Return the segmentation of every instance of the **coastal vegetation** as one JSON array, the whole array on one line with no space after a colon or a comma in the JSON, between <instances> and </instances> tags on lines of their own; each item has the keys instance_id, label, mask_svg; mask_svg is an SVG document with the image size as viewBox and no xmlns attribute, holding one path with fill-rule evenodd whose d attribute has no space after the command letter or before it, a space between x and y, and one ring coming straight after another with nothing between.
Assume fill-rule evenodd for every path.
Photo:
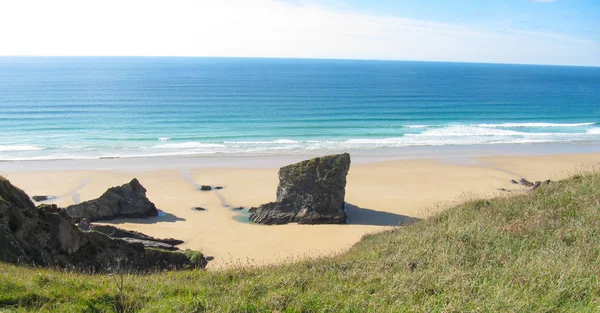
<instances>
[{"instance_id":1,"label":"coastal vegetation","mask_svg":"<svg viewBox=\"0 0 600 313\"><path fill-rule=\"evenodd\" d=\"M600 306L600 172L577 174L568 179L543 185L533 191L508 197L471 200L414 224L366 236L346 253L337 256L262 267L245 264L218 271L204 270L168 271L143 275L124 272L113 274L89 274L0 263L0 311L45 312L51 311L72 312L376 312L597 312Z\"/></svg>"}]
</instances>

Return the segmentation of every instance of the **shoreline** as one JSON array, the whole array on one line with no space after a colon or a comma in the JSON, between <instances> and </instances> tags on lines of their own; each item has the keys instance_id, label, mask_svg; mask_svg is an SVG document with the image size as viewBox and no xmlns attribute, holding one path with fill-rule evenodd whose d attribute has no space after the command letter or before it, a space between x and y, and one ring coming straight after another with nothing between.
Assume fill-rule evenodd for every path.
<instances>
[{"instance_id":1,"label":"shoreline","mask_svg":"<svg viewBox=\"0 0 600 313\"><path fill-rule=\"evenodd\" d=\"M181 155L97 158L93 159L60 159L38 160L0 160L0 174L10 172L61 170L109 170L142 171L165 169L205 168L277 168L303 160L323 155L349 152L352 156L352 162L356 165L368 164L388 161L432 159L444 163L462 165L477 165L477 158L497 156L537 156L567 154L587 154L600 153L600 142L575 142L570 143L521 143L499 144L461 145L429 146L418 146L356 150L306 151L295 153L265 154L249 154Z\"/></svg>"},{"instance_id":2,"label":"shoreline","mask_svg":"<svg viewBox=\"0 0 600 313\"><path fill-rule=\"evenodd\" d=\"M517 151L523 155L490 154L483 151L477 156L446 150L443 157L430 154L428 158L402 158L408 156L390 154L381 156L353 155L346 190L348 223L343 225L288 225L266 226L246 222L244 213L230 209L239 206L246 208L273 201L278 183L277 168L309 157L307 156L237 157L224 160L219 158L153 159L135 159L94 160L81 163L50 161L22 164L8 169L9 162L0 163L0 173L31 196L38 195L58 196L52 202L61 207L96 198L109 188L123 184L136 177L147 190L147 196L165 215L144 219L121 219L103 222L127 229L139 231L155 237L171 237L186 241L180 248L190 248L215 257L208 268L216 269L237 266L257 266L275 264L310 257L326 256L344 252L366 234L382 231L399 224L407 217L425 218L453 205L475 197L492 197L512 195L527 191L525 187L512 184L509 180L523 177L532 181L549 179L556 180L570 175L579 169L599 165L600 153L575 153L526 155L525 150ZM202 184L224 186L223 190L206 192L198 191L197 187ZM204 207L207 211L193 211L196 206Z\"/></svg>"}]
</instances>

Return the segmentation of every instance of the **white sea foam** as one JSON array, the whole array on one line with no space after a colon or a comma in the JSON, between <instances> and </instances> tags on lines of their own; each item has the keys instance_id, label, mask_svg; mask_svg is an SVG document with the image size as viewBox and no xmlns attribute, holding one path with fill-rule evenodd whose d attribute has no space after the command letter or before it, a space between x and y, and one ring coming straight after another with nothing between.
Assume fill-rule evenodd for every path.
<instances>
[{"instance_id":1,"label":"white sea foam","mask_svg":"<svg viewBox=\"0 0 600 313\"><path fill-rule=\"evenodd\" d=\"M59 160L95 160L100 158L97 156L83 156L74 154L72 155L43 155L28 157L22 157L18 156L12 157L2 157L2 161L36 161Z\"/></svg>"},{"instance_id":2,"label":"white sea foam","mask_svg":"<svg viewBox=\"0 0 600 313\"><path fill-rule=\"evenodd\" d=\"M453 125L448 127L440 128L430 129L418 134L407 134L406 137L431 137L468 136L509 136L526 135L527 133L509 130L496 129L492 128L481 127L462 125Z\"/></svg>"},{"instance_id":3,"label":"white sea foam","mask_svg":"<svg viewBox=\"0 0 600 313\"><path fill-rule=\"evenodd\" d=\"M179 143L165 144L153 146L152 148L159 149L185 149L206 148L222 148L226 147L225 145L221 144L211 143L189 142L185 142L183 143Z\"/></svg>"},{"instance_id":4,"label":"white sea foam","mask_svg":"<svg viewBox=\"0 0 600 313\"><path fill-rule=\"evenodd\" d=\"M272 142L275 142L273 143L280 144L295 144L300 142L298 141L287 139L279 139Z\"/></svg>"},{"instance_id":5,"label":"white sea foam","mask_svg":"<svg viewBox=\"0 0 600 313\"><path fill-rule=\"evenodd\" d=\"M226 145L260 145L262 144L266 145L273 144L273 142L271 141L227 141L223 143Z\"/></svg>"},{"instance_id":6,"label":"white sea foam","mask_svg":"<svg viewBox=\"0 0 600 313\"><path fill-rule=\"evenodd\" d=\"M44 149L31 145L0 145L0 152L17 151L35 151L42 150Z\"/></svg>"},{"instance_id":7,"label":"white sea foam","mask_svg":"<svg viewBox=\"0 0 600 313\"><path fill-rule=\"evenodd\" d=\"M277 139L279 140L269 141L227 141L223 143L225 144L246 145L254 145L261 144L266 145L287 144L294 144L301 143L301 141L297 141L288 139Z\"/></svg>"},{"instance_id":8,"label":"white sea foam","mask_svg":"<svg viewBox=\"0 0 600 313\"><path fill-rule=\"evenodd\" d=\"M548 132L540 133L480 127L464 125L452 125L445 127L428 129L416 134L406 134L400 137L384 138L371 138L351 139L338 144L334 143L329 145L347 148L354 148L363 149L389 147L424 146L455 145L490 144L513 143L561 142L567 142L581 140L586 140L586 133L558 133ZM600 134L600 127L597 132Z\"/></svg>"},{"instance_id":9,"label":"white sea foam","mask_svg":"<svg viewBox=\"0 0 600 313\"><path fill-rule=\"evenodd\" d=\"M0 160L41 160L119 158L167 156L238 154L255 154L259 155L280 154L287 154L305 151L321 151L325 153L329 151L377 149L392 147L463 145L522 143L540 143L597 140L600 135L600 127L589 126L595 123L560 124L540 123L506 123L504 124L481 124L421 125L410 125L415 129L406 134L393 135L387 138L358 136L351 139L324 139L296 140L282 138L273 140L209 142L166 142L155 145L142 141L138 144L130 143L113 147L90 147L74 145L66 145L53 149L45 149L32 145L0 145ZM565 127L582 127L575 132L564 132L557 128L545 129L542 133L536 131L533 127L558 127L558 125ZM518 127L532 127L527 129L518 129Z\"/></svg>"},{"instance_id":10,"label":"white sea foam","mask_svg":"<svg viewBox=\"0 0 600 313\"><path fill-rule=\"evenodd\" d=\"M600 134L600 128L589 128L591 129L587 129L586 132L587 134L594 135Z\"/></svg>"},{"instance_id":11,"label":"white sea foam","mask_svg":"<svg viewBox=\"0 0 600 313\"><path fill-rule=\"evenodd\" d=\"M416 129L425 128L431 127L431 125L404 125L404 127Z\"/></svg>"},{"instance_id":12,"label":"white sea foam","mask_svg":"<svg viewBox=\"0 0 600 313\"><path fill-rule=\"evenodd\" d=\"M166 137L161 137L157 139L160 141L167 141L171 139L172 138Z\"/></svg>"},{"instance_id":13,"label":"white sea foam","mask_svg":"<svg viewBox=\"0 0 600 313\"><path fill-rule=\"evenodd\" d=\"M552 127L580 127L594 125L594 122L589 122L585 123L512 123L490 124L474 124L473 126L479 127L490 128L529 128Z\"/></svg>"}]
</instances>

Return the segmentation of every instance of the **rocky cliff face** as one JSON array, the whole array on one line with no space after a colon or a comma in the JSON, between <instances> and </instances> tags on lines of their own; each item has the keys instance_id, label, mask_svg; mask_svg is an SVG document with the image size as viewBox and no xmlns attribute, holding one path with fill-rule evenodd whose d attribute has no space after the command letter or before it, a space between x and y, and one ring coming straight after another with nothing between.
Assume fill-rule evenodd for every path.
<instances>
[{"instance_id":1,"label":"rocky cliff face","mask_svg":"<svg viewBox=\"0 0 600 313\"><path fill-rule=\"evenodd\" d=\"M104 220L108 220L121 217L127 217L131 218L157 216L158 212L156 207L146 196L146 190L135 177L131 182L118 187L114 187L109 189L97 199L91 200L67 207L66 212L75 219L87 218L91 221Z\"/></svg>"},{"instance_id":2,"label":"rocky cliff face","mask_svg":"<svg viewBox=\"0 0 600 313\"><path fill-rule=\"evenodd\" d=\"M268 224L284 224L294 222L302 224L338 224L346 222L346 215L344 211L344 204L346 177L351 163L349 153L314 158L284 167L279 170L279 184L277 190L277 200L252 209L251 220L257 223Z\"/></svg>"},{"instance_id":3,"label":"rocky cliff face","mask_svg":"<svg viewBox=\"0 0 600 313\"><path fill-rule=\"evenodd\" d=\"M180 269L198 267L204 267L207 263L206 259L197 252L192 259L183 253L166 251L158 249L145 249L143 243L130 243L123 240L110 238L102 233L94 231L82 231L77 228L64 210L60 209L53 205L43 205L36 208L27 195L21 190L15 187L6 180L0 176L0 261L14 263L41 266L54 266L91 271L105 271L113 269L117 264L132 271L148 271L166 269Z\"/></svg>"}]
</instances>

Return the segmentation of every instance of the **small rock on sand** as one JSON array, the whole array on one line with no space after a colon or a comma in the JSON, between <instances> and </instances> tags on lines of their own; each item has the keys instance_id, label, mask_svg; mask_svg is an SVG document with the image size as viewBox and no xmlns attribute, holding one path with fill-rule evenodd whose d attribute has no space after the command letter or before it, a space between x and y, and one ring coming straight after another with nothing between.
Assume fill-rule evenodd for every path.
<instances>
[{"instance_id":1,"label":"small rock on sand","mask_svg":"<svg viewBox=\"0 0 600 313\"><path fill-rule=\"evenodd\" d=\"M523 178L522 177L519 181L519 184L524 185L522 186L530 187L534 185L535 184Z\"/></svg>"},{"instance_id":2,"label":"small rock on sand","mask_svg":"<svg viewBox=\"0 0 600 313\"><path fill-rule=\"evenodd\" d=\"M36 196L33 196L32 199L37 202L45 201L49 199L51 197L44 195L40 195Z\"/></svg>"}]
</instances>

